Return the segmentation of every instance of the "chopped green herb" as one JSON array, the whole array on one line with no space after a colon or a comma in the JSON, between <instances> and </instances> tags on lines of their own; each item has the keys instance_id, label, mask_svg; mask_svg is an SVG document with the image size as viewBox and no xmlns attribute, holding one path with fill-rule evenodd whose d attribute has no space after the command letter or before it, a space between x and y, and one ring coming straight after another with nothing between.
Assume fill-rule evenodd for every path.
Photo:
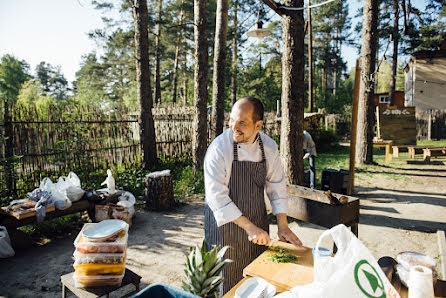
<instances>
[{"instance_id":1,"label":"chopped green herb","mask_svg":"<svg viewBox=\"0 0 446 298\"><path fill-rule=\"evenodd\" d=\"M279 253L280 254L273 253L268 256L268 260L279 263L289 263L296 262L298 259L295 255Z\"/></svg>"},{"instance_id":2,"label":"chopped green herb","mask_svg":"<svg viewBox=\"0 0 446 298\"><path fill-rule=\"evenodd\" d=\"M281 253L284 253L289 251L289 249L278 246L271 246L267 249Z\"/></svg>"}]
</instances>

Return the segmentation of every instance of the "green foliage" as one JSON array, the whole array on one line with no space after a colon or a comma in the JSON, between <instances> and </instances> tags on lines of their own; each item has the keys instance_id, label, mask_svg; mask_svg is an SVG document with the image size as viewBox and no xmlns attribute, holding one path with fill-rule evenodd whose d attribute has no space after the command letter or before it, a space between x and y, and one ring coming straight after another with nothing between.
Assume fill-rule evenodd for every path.
<instances>
[{"instance_id":1,"label":"green foliage","mask_svg":"<svg viewBox=\"0 0 446 298\"><path fill-rule=\"evenodd\" d=\"M65 100L67 99L68 83L63 74L59 65L55 67L48 63L42 61L36 67L36 75L41 84L42 89L57 101Z\"/></svg>"},{"instance_id":2,"label":"green foliage","mask_svg":"<svg viewBox=\"0 0 446 298\"><path fill-rule=\"evenodd\" d=\"M222 259L229 246L222 247L216 246L209 251L207 243L203 240L202 246L190 247L190 252L186 259L185 270L185 278L182 282L182 288L185 290L201 297L215 297L218 293L218 286L223 282L224 278L219 273L233 260L227 259Z\"/></svg>"},{"instance_id":3,"label":"green foliage","mask_svg":"<svg viewBox=\"0 0 446 298\"><path fill-rule=\"evenodd\" d=\"M334 148L336 148L340 139L340 138L334 131L330 130L321 129L319 130L313 130L308 132L311 134L312 138L316 145L316 149L318 153L321 152L328 152Z\"/></svg>"},{"instance_id":4,"label":"green foliage","mask_svg":"<svg viewBox=\"0 0 446 298\"><path fill-rule=\"evenodd\" d=\"M47 96L45 92L42 89L39 80L30 80L25 82L22 87L19 93L17 101L17 105L21 105L26 107L35 106L40 115L44 115L47 116L49 107L56 104L55 100L51 96Z\"/></svg>"},{"instance_id":5,"label":"green foliage","mask_svg":"<svg viewBox=\"0 0 446 298\"><path fill-rule=\"evenodd\" d=\"M19 60L11 55L7 54L2 56L0 66L0 97L5 101L14 103L16 100L23 83L30 79L29 70L29 65L23 60Z\"/></svg>"}]
</instances>

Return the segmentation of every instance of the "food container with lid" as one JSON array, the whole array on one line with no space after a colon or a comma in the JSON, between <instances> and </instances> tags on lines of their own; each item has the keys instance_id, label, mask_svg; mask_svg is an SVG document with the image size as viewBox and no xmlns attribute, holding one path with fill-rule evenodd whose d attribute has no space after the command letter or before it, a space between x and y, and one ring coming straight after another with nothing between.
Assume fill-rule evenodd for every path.
<instances>
[{"instance_id":1,"label":"food container with lid","mask_svg":"<svg viewBox=\"0 0 446 298\"><path fill-rule=\"evenodd\" d=\"M73 263L76 265L91 263L96 264L120 264L124 263L125 259L125 253L90 253L86 254L75 251L73 254L75 262Z\"/></svg>"},{"instance_id":2,"label":"food container with lid","mask_svg":"<svg viewBox=\"0 0 446 298\"><path fill-rule=\"evenodd\" d=\"M125 273L118 275L95 276L79 276L75 273L74 275L73 273L74 284L76 288L90 287L111 286L120 286Z\"/></svg>"},{"instance_id":3,"label":"food container with lid","mask_svg":"<svg viewBox=\"0 0 446 298\"><path fill-rule=\"evenodd\" d=\"M124 229L119 231L118 233L107 238L101 239L97 242L96 238L93 242L90 238L84 237L83 230L88 228L92 225L95 225L95 223L86 223L76 238L74 242L75 247L77 252L86 254L89 253L124 253L126 249L127 245L128 233L128 226Z\"/></svg>"},{"instance_id":4,"label":"food container with lid","mask_svg":"<svg viewBox=\"0 0 446 298\"><path fill-rule=\"evenodd\" d=\"M120 264L94 264L92 263L73 265L75 272L77 276L84 276L107 275L118 275L123 274L123 273L125 269L125 262L124 262Z\"/></svg>"}]
</instances>

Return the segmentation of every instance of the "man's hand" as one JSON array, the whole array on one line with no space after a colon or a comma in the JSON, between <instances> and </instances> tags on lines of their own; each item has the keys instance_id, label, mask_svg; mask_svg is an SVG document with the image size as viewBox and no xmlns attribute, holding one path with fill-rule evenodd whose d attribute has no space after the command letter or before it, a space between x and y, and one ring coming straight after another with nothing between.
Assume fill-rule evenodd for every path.
<instances>
[{"instance_id":1,"label":"man's hand","mask_svg":"<svg viewBox=\"0 0 446 298\"><path fill-rule=\"evenodd\" d=\"M298 247L302 247L302 243L300 240L291 230L288 226L287 218L285 213L280 213L276 215L278 226L278 235L280 240L286 242L292 243L294 245Z\"/></svg>"},{"instance_id":2,"label":"man's hand","mask_svg":"<svg viewBox=\"0 0 446 298\"><path fill-rule=\"evenodd\" d=\"M247 234L249 240L258 245L269 245L271 242L271 240L268 233L262 229L253 224L249 219L244 216L240 216L240 217L233 221L234 223L243 229L244 229Z\"/></svg>"},{"instance_id":3,"label":"man's hand","mask_svg":"<svg viewBox=\"0 0 446 298\"><path fill-rule=\"evenodd\" d=\"M309 158L310 157L310 153L306 153L303 157L304 160Z\"/></svg>"},{"instance_id":4,"label":"man's hand","mask_svg":"<svg viewBox=\"0 0 446 298\"><path fill-rule=\"evenodd\" d=\"M294 245L298 247L302 247L302 243L298 237L293 233L289 227L285 227L287 228L279 228L278 231L278 235L280 240L286 242L292 243Z\"/></svg>"}]
</instances>

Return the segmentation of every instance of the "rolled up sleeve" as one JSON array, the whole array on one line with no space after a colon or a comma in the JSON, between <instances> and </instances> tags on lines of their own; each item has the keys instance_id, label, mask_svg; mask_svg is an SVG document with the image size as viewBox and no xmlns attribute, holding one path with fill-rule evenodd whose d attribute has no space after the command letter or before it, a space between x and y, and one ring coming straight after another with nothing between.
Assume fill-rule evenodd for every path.
<instances>
[{"instance_id":1,"label":"rolled up sleeve","mask_svg":"<svg viewBox=\"0 0 446 298\"><path fill-rule=\"evenodd\" d=\"M240 210L229 197L229 190L227 184L227 171L223 153L214 146L210 146L206 155L204 162L205 195L207 203L213 212L217 225L220 226L233 221L243 214Z\"/></svg>"},{"instance_id":2,"label":"rolled up sleeve","mask_svg":"<svg viewBox=\"0 0 446 298\"><path fill-rule=\"evenodd\" d=\"M286 184L284 172L282 167L281 160L277 148L273 153L268 164L268 169L265 190L271 204L273 214L275 215L281 213L287 213L288 206L288 202L286 190Z\"/></svg>"}]
</instances>

